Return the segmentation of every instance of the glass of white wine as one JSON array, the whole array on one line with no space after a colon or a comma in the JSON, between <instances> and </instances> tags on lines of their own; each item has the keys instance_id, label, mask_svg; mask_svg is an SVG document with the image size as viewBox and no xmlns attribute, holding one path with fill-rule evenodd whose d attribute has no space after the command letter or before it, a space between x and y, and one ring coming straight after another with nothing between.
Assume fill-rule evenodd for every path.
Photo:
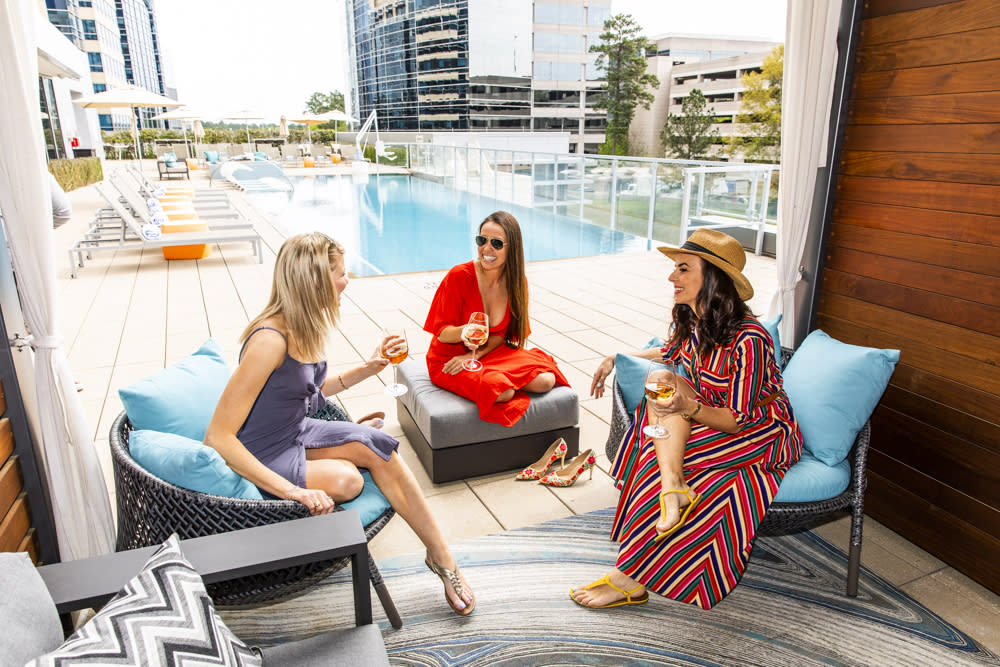
<instances>
[{"instance_id":1,"label":"glass of white wine","mask_svg":"<svg viewBox=\"0 0 1000 667\"><path fill-rule=\"evenodd\" d=\"M462 337L467 343L475 347L472 354L472 358L463 361L462 365L465 370L472 371L478 371L482 369L482 363L476 359L476 354L479 348L487 342L489 335L489 320L488 315L482 312L473 312L468 322L463 328Z\"/></svg>"},{"instance_id":2,"label":"glass of white wine","mask_svg":"<svg viewBox=\"0 0 1000 667\"><path fill-rule=\"evenodd\" d=\"M651 362L647 371L644 388L647 399L651 401L665 402L671 399L676 391L676 365L669 363ZM663 438L669 436L669 430L658 424L647 423L643 430L644 435L650 438Z\"/></svg>"},{"instance_id":3,"label":"glass of white wine","mask_svg":"<svg viewBox=\"0 0 1000 667\"><path fill-rule=\"evenodd\" d=\"M408 389L406 385L398 383L397 376L397 365L408 357L408 345L404 329L383 332L383 343L380 350L381 356L389 361L393 369L393 383L385 387L384 393L391 396L397 397L407 393Z\"/></svg>"}]
</instances>

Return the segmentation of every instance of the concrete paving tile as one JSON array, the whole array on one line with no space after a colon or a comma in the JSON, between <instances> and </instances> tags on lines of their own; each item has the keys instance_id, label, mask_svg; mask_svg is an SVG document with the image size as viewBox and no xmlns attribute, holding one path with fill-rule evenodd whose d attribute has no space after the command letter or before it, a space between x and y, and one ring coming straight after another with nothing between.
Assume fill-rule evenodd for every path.
<instances>
[{"instance_id":1,"label":"concrete paving tile","mask_svg":"<svg viewBox=\"0 0 1000 667\"><path fill-rule=\"evenodd\" d=\"M526 526L567 516L572 513L569 508L550 493L546 487L535 482L519 482L514 480L515 472L511 471L502 477L471 485L474 493L496 518L505 530Z\"/></svg>"},{"instance_id":2,"label":"concrete paving tile","mask_svg":"<svg viewBox=\"0 0 1000 667\"><path fill-rule=\"evenodd\" d=\"M920 578L901 587L902 590L971 636L991 651L1000 652L1000 633L996 632L1000 625L1000 598L996 595L951 568L946 568L931 575Z\"/></svg>"},{"instance_id":3,"label":"concrete paving tile","mask_svg":"<svg viewBox=\"0 0 1000 667\"><path fill-rule=\"evenodd\" d=\"M572 510L574 514L581 514L599 509L615 506L618 500L619 492L614 487L613 480L602 470L595 468L593 474L593 479L588 478L589 472L581 476L573 486L563 488L545 487L551 493Z\"/></svg>"}]
</instances>

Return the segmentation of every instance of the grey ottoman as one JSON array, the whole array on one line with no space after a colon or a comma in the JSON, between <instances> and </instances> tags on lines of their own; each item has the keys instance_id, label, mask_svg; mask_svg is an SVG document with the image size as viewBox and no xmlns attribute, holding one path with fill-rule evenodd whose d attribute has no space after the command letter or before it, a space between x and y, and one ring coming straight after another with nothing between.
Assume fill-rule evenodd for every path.
<instances>
[{"instance_id":1,"label":"grey ottoman","mask_svg":"<svg viewBox=\"0 0 1000 667\"><path fill-rule=\"evenodd\" d=\"M563 437L568 445L568 458L579 453L579 408L577 393L571 387L559 386L544 394L532 394L529 409L513 427L506 427L482 421L477 408L473 402L433 385L429 377L424 358L405 360L398 368L399 382L406 385L410 391L397 398L398 418L403 430L433 482L438 483L525 467L540 458L555 439Z\"/></svg>"}]
</instances>

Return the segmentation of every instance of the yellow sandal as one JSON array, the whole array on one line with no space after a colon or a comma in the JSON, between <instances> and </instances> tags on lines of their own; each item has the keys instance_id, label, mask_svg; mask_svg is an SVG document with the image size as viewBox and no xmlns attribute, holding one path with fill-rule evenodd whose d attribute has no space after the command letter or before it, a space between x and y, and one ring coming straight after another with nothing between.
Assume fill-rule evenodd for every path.
<instances>
[{"instance_id":1,"label":"yellow sandal","mask_svg":"<svg viewBox=\"0 0 1000 667\"><path fill-rule=\"evenodd\" d=\"M648 591L643 593L641 597L633 599L631 594L644 587L640 585L630 591L626 591L616 586L610 582L609 575L606 574L599 579L583 587L579 590L587 590L602 585L606 585L625 596L626 599L604 605L594 606L586 605L577 600L574 595L577 589L570 589L570 598L579 605L591 609L602 609L628 605L638 605L646 603L649 598Z\"/></svg>"},{"instance_id":2,"label":"yellow sandal","mask_svg":"<svg viewBox=\"0 0 1000 667\"><path fill-rule=\"evenodd\" d=\"M666 516L666 509L664 500L666 495L674 493L686 496L689 500L689 504L681 510L681 514L679 520L670 528L666 531L658 534L654 539L655 544L665 539L683 526L688 518L692 510L701 498L701 494L695 493L689 486L687 489L672 489L661 492L659 496L660 517L665 520Z\"/></svg>"}]
</instances>

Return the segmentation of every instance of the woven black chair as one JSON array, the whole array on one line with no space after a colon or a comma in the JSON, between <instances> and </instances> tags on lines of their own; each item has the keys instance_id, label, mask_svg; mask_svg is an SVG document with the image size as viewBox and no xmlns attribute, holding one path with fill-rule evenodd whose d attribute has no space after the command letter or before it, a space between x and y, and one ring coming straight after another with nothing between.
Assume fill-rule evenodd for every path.
<instances>
[{"instance_id":1,"label":"woven black chair","mask_svg":"<svg viewBox=\"0 0 1000 667\"><path fill-rule=\"evenodd\" d=\"M175 531L181 540L307 517L310 511L299 502L280 500L253 500L224 497L187 490L152 475L134 461L129 452L129 436L133 427L123 411L112 425L109 439L115 479L117 516L116 550L120 551L161 544ZM276 570L271 572L209 585L207 590L217 605L227 607L253 607L302 594L313 584L346 566L348 559L338 559ZM369 553L369 569L371 581L386 614L394 628L402 628L402 622L375 562ZM331 420L350 420L345 410L333 398L313 417ZM366 538L370 541L396 513L390 507L365 527Z\"/></svg>"},{"instance_id":2,"label":"woven black chair","mask_svg":"<svg viewBox=\"0 0 1000 667\"><path fill-rule=\"evenodd\" d=\"M758 535L776 535L793 533L808 529L832 513L848 509L851 513L851 532L846 589L846 595L853 597L857 595L864 512L864 500L867 484L867 465L870 437L870 423L866 422L859 432L848 455L851 469L851 478L847 489L835 497L818 501L790 503L782 502L773 502L758 529ZM632 421L632 416L626 409L620 387L616 381L614 385L612 415L609 436L605 446L608 460L614 462L615 455ZM787 364L793 352L783 349L782 354L783 365Z\"/></svg>"}]
</instances>

